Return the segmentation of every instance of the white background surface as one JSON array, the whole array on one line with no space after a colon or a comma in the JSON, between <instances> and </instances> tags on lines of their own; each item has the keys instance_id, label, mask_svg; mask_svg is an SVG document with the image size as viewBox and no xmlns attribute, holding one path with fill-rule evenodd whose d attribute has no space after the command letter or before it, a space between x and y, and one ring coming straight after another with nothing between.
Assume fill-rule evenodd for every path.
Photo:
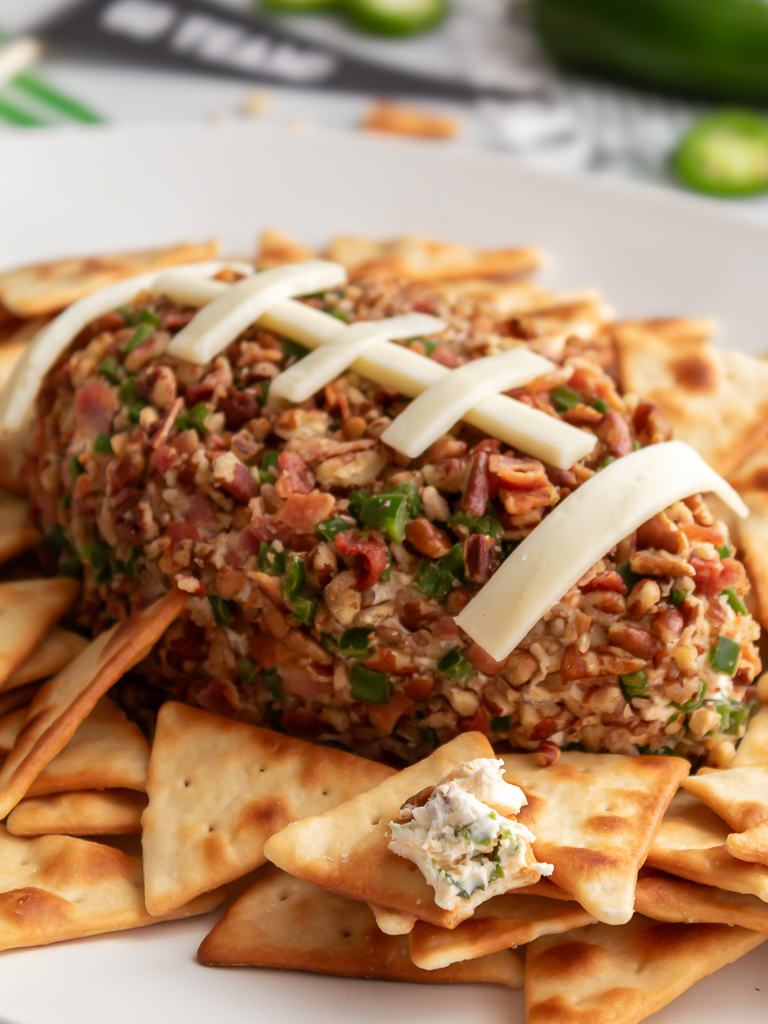
<instances>
[{"instance_id":1,"label":"white background surface","mask_svg":"<svg viewBox=\"0 0 768 1024\"><path fill-rule=\"evenodd\" d=\"M623 315L718 314L728 343L757 352L768 348L768 297L765 290L768 228L718 211L712 206L651 189L608 188L596 182L544 174L501 159L460 151L316 133L288 133L238 124L207 128L191 126L69 131L55 137L37 132L0 139L0 267L31 259L219 234L228 254L252 253L257 230L274 224L318 245L340 230L387 236L410 229L480 245L536 243L551 253L550 279L565 288L597 284ZM523 996L489 986L469 988L405 986L253 970L203 968L194 962L195 950L215 917L0 955L0 1022L6 1024L191 1024L310 1021L320 1024L468 1024L523 1024ZM767 1015L768 944L700 984L651 1019L652 1024L765 1023Z\"/></svg>"}]
</instances>

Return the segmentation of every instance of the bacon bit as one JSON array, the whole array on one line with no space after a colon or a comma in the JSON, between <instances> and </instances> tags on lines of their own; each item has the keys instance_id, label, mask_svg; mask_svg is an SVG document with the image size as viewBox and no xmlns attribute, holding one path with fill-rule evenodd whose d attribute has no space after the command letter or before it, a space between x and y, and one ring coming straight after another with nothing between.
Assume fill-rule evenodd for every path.
<instances>
[{"instance_id":1,"label":"bacon bit","mask_svg":"<svg viewBox=\"0 0 768 1024\"><path fill-rule=\"evenodd\" d=\"M129 456L109 462L105 474L106 480L106 491L108 495L114 495L130 485L137 484L141 479L143 467L143 460L140 456L133 458Z\"/></svg>"},{"instance_id":2,"label":"bacon bit","mask_svg":"<svg viewBox=\"0 0 768 1024\"><path fill-rule=\"evenodd\" d=\"M691 563L695 576L696 590L710 596L719 595L723 590L733 587L744 580L745 573L744 568L738 561L729 557L719 561L710 562L693 556Z\"/></svg>"},{"instance_id":3,"label":"bacon bit","mask_svg":"<svg viewBox=\"0 0 768 1024\"><path fill-rule=\"evenodd\" d=\"M74 400L75 409L83 426L87 432L95 434L109 431L113 417L119 407L119 402L114 390L98 377L92 377L80 388L76 392Z\"/></svg>"},{"instance_id":4,"label":"bacon bit","mask_svg":"<svg viewBox=\"0 0 768 1024\"><path fill-rule=\"evenodd\" d=\"M386 705L367 705L367 714L369 722L382 733L391 734L402 715L413 705L414 701L403 692L394 690L389 701Z\"/></svg>"},{"instance_id":5,"label":"bacon bit","mask_svg":"<svg viewBox=\"0 0 768 1024\"><path fill-rule=\"evenodd\" d=\"M467 362L468 358L444 345L438 345L434 350L431 356L433 360L451 369L455 369Z\"/></svg>"},{"instance_id":6,"label":"bacon bit","mask_svg":"<svg viewBox=\"0 0 768 1024\"><path fill-rule=\"evenodd\" d=\"M293 494L307 495L312 491L315 482L313 474L301 457L293 451L282 451L278 457L278 464L279 474L274 488L280 497L287 498Z\"/></svg>"},{"instance_id":7,"label":"bacon bit","mask_svg":"<svg viewBox=\"0 0 768 1024\"><path fill-rule=\"evenodd\" d=\"M725 540L723 534L713 528L700 525L696 523L681 524L680 528L687 538L695 543L708 543L717 548L723 547Z\"/></svg>"},{"instance_id":8,"label":"bacon bit","mask_svg":"<svg viewBox=\"0 0 768 1024\"><path fill-rule=\"evenodd\" d=\"M168 437L175 424L176 419L182 411L184 406L183 399L177 398L172 404L161 421L158 429L153 436L150 442L151 447L156 449L165 444ZM161 470L163 473L167 471L173 463L172 461L165 470Z\"/></svg>"},{"instance_id":9,"label":"bacon bit","mask_svg":"<svg viewBox=\"0 0 768 1024\"><path fill-rule=\"evenodd\" d=\"M259 404L254 394L249 391L241 391L231 386L220 400L219 407L225 416L227 426L231 429L238 429L259 414Z\"/></svg>"},{"instance_id":10,"label":"bacon bit","mask_svg":"<svg viewBox=\"0 0 768 1024\"><path fill-rule=\"evenodd\" d=\"M586 426L591 426L601 421L604 414L599 412L596 408L580 403L568 410L562 415L562 419L566 422L577 427Z\"/></svg>"},{"instance_id":11,"label":"bacon bit","mask_svg":"<svg viewBox=\"0 0 768 1024\"><path fill-rule=\"evenodd\" d=\"M216 485L240 503L247 504L257 491L257 486L248 469L232 452L225 452L216 456L213 462L213 478Z\"/></svg>"},{"instance_id":12,"label":"bacon bit","mask_svg":"<svg viewBox=\"0 0 768 1024\"><path fill-rule=\"evenodd\" d=\"M480 672L489 675L494 675L498 673L504 668L504 661L498 661L490 656L485 650L476 643L473 642L470 647L463 651L463 655L470 664Z\"/></svg>"},{"instance_id":13,"label":"bacon bit","mask_svg":"<svg viewBox=\"0 0 768 1024\"><path fill-rule=\"evenodd\" d=\"M274 523L284 523L292 529L302 533L309 533L315 530L317 524L331 516L335 502L333 495L323 492L315 491L309 494L292 494L288 496L285 502L275 514Z\"/></svg>"},{"instance_id":14,"label":"bacon bit","mask_svg":"<svg viewBox=\"0 0 768 1024\"><path fill-rule=\"evenodd\" d=\"M190 310L188 311L170 311L164 315L161 321L161 325L164 330L171 331L176 331L186 326L191 321L196 311Z\"/></svg>"},{"instance_id":15,"label":"bacon bit","mask_svg":"<svg viewBox=\"0 0 768 1024\"><path fill-rule=\"evenodd\" d=\"M367 538L358 531L353 529L336 535L334 545L338 553L350 562L356 573L358 589L362 591L369 589L379 580L387 565L387 548L382 535L377 531L372 531Z\"/></svg>"},{"instance_id":16,"label":"bacon bit","mask_svg":"<svg viewBox=\"0 0 768 1024\"><path fill-rule=\"evenodd\" d=\"M467 485L461 501L461 507L471 515L478 517L485 515L486 510L489 499L489 488L488 469L489 453L484 449L473 454Z\"/></svg>"},{"instance_id":17,"label":"bacon bit","mask_svg":"<svg viewBox=\"0 0 768 1024\"><path fill-rule=\"evenodd\" d=\"M544 767L550 766L554 764L559 760L561 752L560 748L550 740L543 740L537 749L534 756L537 765Z\"/></svg>"},{"instance_id":18,"label":"bacon bit","mask_svg":"<svg viewBox=\"0 0 768 1024\"><path fill-rule=\"evenodd\" d=\"M596 434L605 444L610 455L618 458L629 454L633 451L632 436L629 426L624 418L617 411L610 409L604 416L601 423L596 429Z\"/></svg>"},{"instance_id":19,"label":"bacon bit","mask_svg":"<svg viewBox=\"0 0 768 1024\"><path fill-rule=\"evenodd\" d=\"M558 717L552 716L541 718L531 732L531 738L545 740L562 728Z\"/></svg>"},{"instance_id":20,"label":"bacon bit","mask_svg":"<svg viewBox=\"0 0 768 1024\"><path fill-rule=\"evenodd\" d=\"M324 693L331 693L333 688L332 676L328 677L320 674L310 672L309 667L302 665L297 660L289 660L280 665L280 674L283 687L286 693L298 696L305 700L312 700Z\"/></svg>"},{"instance_id":21,"label":"bacon bit","mask_svg":"<svg viewBox=\"0 0 768 1024\"><path fill-rule=\"evenodd\" d=\"M531 491L546 487L551 487L543 465L539 460L528 458L516 458L511 456L494 453L490 455L488 467L492 490L492 494L497 493L501 489Z\"/></svg>"},{"instance_id":22,"label":"bacon bit","mask_svg":"<svg viewBox=\"0 0 768 1024\"><path fill-rule=\"evenodd\" d=\"M427 700L433 691L434 685L434 679L430 676L414 676L404 681L403 685L405 693L414 701L419 702Z\"/></svg>"},{"instance_id":23,"label":"bacon bit","mask_svg":"<svg viewBox=\"0 0 768 1024\"><path fill-rule=\"evenodd\" d=\"M474 582L482 584L486 583L497 566L498 562L498 546L493 537L477 534L467 538L464 543L464 557L467 578Z\"/></svg>"},{"instance_id":24,"label":"bacon bit","mask_svg":"<svg viewBox=\"0 0 768 1024\"><path fill-rule=\"evenodd\" d=\"M581 590L586 593L597 591L612 591L622 595L627 595L627 588L622 578L618 572L610 571L610 572L599 574L581 586Z\"/></svg>"},{"instance_id":25,"label":"bacon bit","mask_svg":"<svg viewBox=\"0 0 768 1024\"><path fill-rule=\"evenodd\" d=\"M556 504L559 500L559 491L548 483L544 486L532 491L512 491L504 489L500 490L499 496L509 516L520 516L536 510Z\"/></svg>"},{"instance_id":26,"label":"bacon bit","mask_svg":"<svg viewBox=\"0 0 768 1024\"><path fill-rule=\"evenodd\" d=\"M170 541L172 550L186 540L194 541L199 539L199 534L196 527L186 522L172 523L165 528L165 534Z\"/></svg>"},{"instance_id":27,"label":"bacon bit","mask_svg":"<svg viewBox=\"0 0 768 1024\"><path fill-rule=\"evenodd\" d=\"M460 719L457 726L458 732L469 732L478 731L487 734L489 730L489 726L488 715L484 709L480 708L473 718L468 718Z\"/></svg>"}]
</instances>

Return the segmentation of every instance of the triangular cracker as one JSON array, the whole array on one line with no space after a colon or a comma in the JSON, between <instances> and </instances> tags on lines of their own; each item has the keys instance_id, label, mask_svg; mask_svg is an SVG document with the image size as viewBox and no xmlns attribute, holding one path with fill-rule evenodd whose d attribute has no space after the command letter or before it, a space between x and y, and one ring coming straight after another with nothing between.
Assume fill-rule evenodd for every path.
<instances>
[{"instance_id":1,"label":"triangular cracker","mask_svg":"<svg viewBox=\"0 0 768 1024\"><path fill-rule=\"evenodd\" d=\"M635 1024L666 1005L697 981L748 952L766 939L765 935L740 928L714 924L672 924L652 921L638 915L630 922L619 928L599 924L564 935L547 936L536 940L527 948L525 995L528 1024Z\"/></svg>"},{"instance_id":2,"label":"triangular cracker","mask_svg":"<svg viewBox=\"0 0 768 1024\"><path fill-rule=\"evenodd\" d=\"M140 792L124 789L106 789L101 790L54 794L47 796L26 798L16 805L6 822L9 833L19 836L55 835L94 836L140 833L141 829L141 815L147 803L146 796Z\"/></svg>"},{"instance_id":3,"label":"triangular cracker","mask_svg":"<svg viewBox=\"0 0 768 1024\"><path fill-rule=\"evenodd\" d=\"M617 325L615 333L619 357L621 382L625 391L632 392L658 405L671 424L676 438L690 443L718 473L727 477L768 434L768 364L734 351L722 351L698 340L670 340L636 325Z\"/></svg>"},{"instance_id":4,"label":"triangular cracker","mask_svg":"<svg viewBox=\"0 0 768 1024\"><path fill-rule=\"evenodd\" d=\"M107 285L138 274L175 265L212 259L216 254L219 245L212 241L203 243L188 243L140 251L134 251L89 257L79 257L32 265L0 274L0 300L8 310L21 317L31 317L54 312Z\"/></svg>"},{"instance_id":5,"label":"triangular cracker","mask_svg":"<svg viewBox=\"0 0 768 1024\"><path fill-rule=\"evenodd\" d=\"M768 764L736 766L738 767L687 778L682 783L683 788L704 803L730 825L733 830L742 832L768 819Z\"/></svg>"},{"instance_id":6,"label":"triangular cracker","mask_svg":"<svg viewBox=\"0 0 768 1024\"><path fill-rule=\"evenodd\" d=\"M376 925L370 909L364 904L328 892L270 866L262 871L257 881L230 907L225 916L201 944L198 955L203 964L222 966L259 966L305 970L319 973L400 981L444 982L492 982L518 989L522 984L522 961L509 950L465 964L458 964L441 971L423 972L410 961L407 938L384 935Z\"/></svg>"},{"instance_id":7,"label":"triangular cracker","mask_svg":"<svg viewBox=\"0 0 768 1024\"><path fill-rule=\"evenodd\" d=\"M8 494L0 494L0 564L7 562L24 552L36 546L41 541L41 536L32 523L31 518L29 503L22 498Z\"/></svg>"},{"instance_id":8,"label":"triangular cracker","mask_svg":"<svg viewBox=\"0 0 768 1024\"><path fill-rule=\"evenodd\" d=\"M37 683L30 683L0 693L0 719L21 707L26 707L30 702L35 693L39 687Z\"/></svg>"},{"instance_id":9,"label":"triangular cracker","mask_svg":"<svg viewBox=\"0 0 768 1024\"><path fill-rule=\"evenodd\" d=\"M68 939L143 926L157 921L144 909L141 861L112 847L64 836L25 838L12 836L0 825L0 862L3 866L0 896L0 950L41 945ZM206 913L223 900L223 894L212 893L169 915L168 919Z\"/></svg>"},{"instance_id":10,"label":"triangular cracker","mask_svg":"<svg viewBox=\"0 0 768 1024\"><path fill-rule=\"evenodd\" d=\"M88 645L88 641L79 634L56 626L43 639L39 645L8 678L5 683L5 689L9 690L33 681L37 681L54 675L67 665Z\"/></svg>"},{"instance_id":11,"label":"triangular cracker","mask_svg":"<svg viewBox=\"0 0 768 1024\"><path fill-rule=\"evenodd\" d=\"M726 848L733 857L746 862L768 866L768 820L762 822L743 832L728 835L726 842Z\"/></svg>"},{"instance_id":12,"label":"triangular cracker","mask_svg":"<svg viewBox=\"0 0 768 1024\"><path fill-rule=\"evenodd\" d=\"M656 920L686 923L717 923L740 926L754 931L768 932L768 905L754 895L731 892L648 869L638 880L635 896L635 908L637 913Z\"/></svg>"},{"instance_id":13,"label":"triangular cracker","mask_svg":"<svg viewBox=\"0 0 768 1024\"><path fill-rule=\"evenodd\" d=\"M124 788L140 791L145 791L149 758L149 744L139 728L107 697L102 697L62 749L38 774L27 790L27 796L40 796L60 792L71 792L97 788L104 789ZM15 725L21 732L27 717L23 709L0 720L0 752L9 753L17 739L11 734Z\"/></svg>"},{"instance_id":14,"label":"triangular cracker","mask_svg":"<svg viewBox=\"0 0 768 1024\"><path fill-rule=\"evenodd\" d=\"M752 595L756 604L756 614L763 628L768 628L768 492L750 491L742 494L750 510L747 518L739 521L736 528L739 550L752 586Z\"/></svg>"},{"instance_id":15,"label":"triangular cracker","mask_svg":"<svg viewBox=\"0 0 768 1024\"><path fill-rule=\"evenodd\" d=\"M317 254L293 238L279 231L272 229L267 229L261 232L255 263L259 268L268 268L307 261L319 258Z\"/></svg>"},{"instance_id":16,"label":"triangular cracker","mask_svg":"<svg viewBox=\"0 0 768 1024\"><path fill-rule=\"evenodd\" d=\"M768 706L761 706L751 717L748 723L746 733L740 742L730 767L737 767L745 765L760 764L768 762Z\"/></svg>"},{"instance_id":17,"label":"triangular cracker","mask_svg":"<svg viewBox=\"0 0 768 1024\"><path fill-rule=\"evenodd\" d=\"M4 817L27 792L32 782L64 746L104 693L131 668L145 657L168 626L180 614L187 596L176 589L149 607L133 614L98 637L68 666L39 689L32 700L27 721L0 772L0 817Z\"/></svg>"},{"instance_id":18,"label":"triangular cracker","mask_svg":"<svg viewBox=\"0 0 768 1024\"><path fill-rule=\"evenodd\" d=\"M540 767L532 754L504 755L505 780L521 787L529 800L518 817L537 837L533 847L538 859L555 865L552 880L571 894L599 921L619 925L632 917L635 882L663 814L689 767L688 762L675 758L564 752L553 766Z\"/></svg>"},{"instance_id":19,"label":"triangular cracker","mask_svg":"<svg viewBox=\"0 0 768 1024\"><path fill-rule=\"evenodd\" d=\"M718 816L694 797L682 791L674 800L661 825L647 859L648 866L706 885L716 882L719 888L734 892L753 894L768 902L768 867L745 863L731 856L726 847L729 828Z\"/></svg>"},{"instance_id":20,"label":"triangular cracker","mask_svg":"<svg viewBox=\"0 0 768 1024\"><path fill-rule=\"evenodd\" d=\"M385 242L350 236L337 236L331 243L328 250L328 259L346 266L351 279L369 275L384 276L401 276L414 281L445 280L468 277L497 277L512 276L533 271L542 263L542 256L539 251L529 248L493 250L476 250L463 245L451 244L415 236L404 236Z\"/></svg>"},{"instance_id":21,"label":"triangular cracker","mask_svg":"<svg viewBox=\"0 0 768 1024\"><path fill-rule=\"evenodd\" d=\"M595 919L575 901L562 901L534 895L521 895L514 892L495 897L478 907L472 917L450 931L418 920L410 934L410 951L412 960L418 967L430 971L528 943L543 935L560 933L594 923Z\"/></svg>"},{"instance_id":22,"label":"triangular cracker","mask_svg":"<svg viewBox=\"0 0 768 1024\"><path fill-rule=\"evenodd\" d=\"M439 748L428 758L403 770L372 789L322 814L296 822L270 838L263 849L267 858L287 872L340 894L410 914L444 927L453 927L472 912L470 906L445 911L435 903L434 892L418 869L412 862L389 851L389 822L395 818L404 802L427 787L435 785L450 771L471 759L493 757L493 751L487 739L479 733L465 733Z\"/></svg>"},{"instance_id":23,"label":"triangular cracker","mask_svg":"<svg viewBox=\"0 0 768 1024\"><path fill-rule=\"evenodd\" d=\"M40 579L0 583L0 690L5 689L8 677L36 648L51 628L73 604L80 590L80 583L72 579L60 577L49 579Z\"/></svg>"},{"instance_id":24,"label":"triangular cracker","mask_svg":"<svg viewBox=\"0 0 768 1024\"><path fill-rule=\"evenodd\" d=\"M319 746L170 701L160 709L152 748L147 786L149 805L142 820L147 907L152 914L161 914L195 896L241 876L264 863L264 841L294 820L325 810L387 779L394 770L334 748Z\"/></svg>"}]
</instances>

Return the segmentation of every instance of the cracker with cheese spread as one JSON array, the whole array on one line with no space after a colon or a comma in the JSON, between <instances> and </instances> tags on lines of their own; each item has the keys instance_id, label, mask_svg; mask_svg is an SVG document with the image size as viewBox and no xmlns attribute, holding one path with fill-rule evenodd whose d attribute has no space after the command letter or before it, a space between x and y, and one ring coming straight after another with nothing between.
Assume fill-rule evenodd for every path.
<instances>
[{"instance_id":1,"label":"cracker with cheese spread","mask_svg":"<svg viewBox=\"0 0 768 1024\"><path fill-rule=\"evenodd\" d=\"M223 919L204 940L197 954L202 963L215 966L258 966L307 970L319 973L402 981L435 983L458 982L489 982L519 989L522 985L523 968L521 959L509 949L464 964L460 963L436 971L424 971L415 966L410 958L407 938L385 935L377 927L370 909L363 903L326 891L271 866L261 871L256 881L229 909Z\"/></svg>"}]
</instances>

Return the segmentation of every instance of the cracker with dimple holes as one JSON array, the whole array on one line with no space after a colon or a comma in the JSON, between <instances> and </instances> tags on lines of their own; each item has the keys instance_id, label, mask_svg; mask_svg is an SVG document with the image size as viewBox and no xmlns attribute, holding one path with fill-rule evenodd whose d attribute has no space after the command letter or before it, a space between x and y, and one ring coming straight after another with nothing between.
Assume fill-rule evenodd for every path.
<instances>
[{"instance_id":1,"label":"cracker with dimple holes","mask_svg":"<svg viewBox=\"0 0 768 1024\"><path fill-rule=\"evenodd\" d=\"M531 272L540 266L543 258L540 252L531 248L492 250L476 250L469 247L413 236L405 236L384 242L352 236L338 236L331 243L328 250L328 258L345 266L351 279L372 275L379 276L399 276L416 281L446 280L469 277L506 277Z\"/></svg>"},{"instance_id":2,"label":"cracker with dimple holes","mask_svg":"<svg viewBox=\"0 0 768 1024\"><path fill-rule=\"evenodd\" d=\"M737 749L736 754L730 767L768 763L768 706L762 706L753 714L748 723L746 732Z\"/></svg>"},{"instance_id":3,"label":"cracker with dimple holes","mask_svg":"<svg viewBox=\"0 0 768 1024\"><path fill-rule=\"evenodd\" d=\"M733 857L746 862L768 866L768 819L740 833L729 834L726 841L726 848Z\"/></svg>"},{"instance_id":4,"label":"cracker with dimple holes","mask_svg":"<svg viewBox=\"0 0 768 1024\"><path fill-rule=\"evenodd\" d=\"M139 728L107 697L102 697L59 753L40 771L27 790L27 797L94 789L109 789L122 788L145 791L149 758L149 744ZM28 717L24 708L0 720L0 753L9 753Z\"/></svg>"},{"instance_id":5,"label":"cracker with dimple holes","mask_svg":"<svg viewBox=\"0 0 768 1024\"><path fill-rule=\"evenodd\" d=\"M438 983L455 982L492 982L518 989L522 985L523 971L521 960L510 950L438 971L421 971L410 960L407 937L386 935L380 931L368 906L324 890L269 866L261 872L256 882L230 907L225 916L200 945L198 957L203 964L219 966L258 966L296 969L341 976Z\"/></svg>"},{"instance_id":6,"label":"cracker with dimple holes","mask_svg":"<svg viewBox=\"0 0 768 1024\"><path fill-rule=\"evenodd\" d=\"M147 908L152 913L161 914L199 894L249 872L264 862L264 842L273 834L299 818L318 813L372 787L392 775L394 770L334 748L319 746L170 701L160 709L151 754L147 787L149 805L142 820Z\"/></svg>"},{"instance_id":7,"label":"cracker with dimple holes","mask_svg":"<svg viewBox=\"0 0 768 1024\"><path fill-rule=\"evenodd\" d=\"M146 656L171 622L179 615L186 601L186 595L176 589L148 607L126 618L98 637L68 666L40 687L31 702L27 721L18 736L0 772L0 818L5 816L27 792L35 779L71 739L79 724L90 714L100 697L131 668Z\"/></svg>"},{"instance_id":8,"label":"cracker with dimple holes","mask_svg":"<svg viewBox=\"0 0 768 1024\"><path fill-rule=\"evenodd\" d=\"M768 436L768 364L737 352L719 350L695 337L670 339L643 326L626 324L617 326L615 330L622 385L625 391L633 392L658 405L671 424L675 437L692 445L719 474L727 476Z\"/></svg>"},{"instance_id":9,"label":"cracker with dimple holes","mask_svg":"<svg viewBox=\"0 0 768 1024\"><path fill-rule=\"evenodd\" d=\"M5 683L6 690L22 686L30 682L42 680L57 673L67 665L88 645L88 641L80 634L55 626L43 639L39 645L8 678Z\"/></svg>"},{"instance_id":10,"label":"cracker with dimple holes","mask_svg":"<svg viewBox=\"0 0 768 1024\"><path fill-rule=\"evenodd\" d=\"M729 824L734 831L742 832L768 819L768 763L742 766L683 779L682 787L689 793L695 796Z\"/></svg>"},{"instance_id":11,"label":"cracker with dimple holes","mask_svg":"<svg viewBox=\"0 0 768 1024\"><path fill-rule=\"evenodd\" d=\"M560 933L594 923L595 919L575 901L564 901L533 895L524 895L515 892L494 897L478 907L471 918L462 922L454 929L439 928L418 920L410 934L410 952L412 960L418 967L430 971L528 943L542 935Z\"/></svg>"},{"instance_id":12,"label":"cracker with dimple holes","mask_svg":"<svg viewBox=\"0 0 768 1024\"><path fill-rule=\"evenodd\" d=\"M218 247L216 242L187 243L147 250L116 253L91 257L78 257L27 266L0 274L0 300L9 311L21 317L32 317L56 312L87 295L115 282L146 272L176 265L207 260L215 257Z\"/></svg>"},{"instance_id":13,"label":"cracker with dimple holes","mask_svg":"<svg viewBox=\"0 0 768 1024\"><path fill-rule=\"evenodd\" d=\"M575 897L582 906L598 920L610 924L622 924L632 917L635 882L664 812L689 768L688 762L678 758L594 754L565 751L555 765L543 767L536 764L534 754L505 755L506 780L521 787L529 800L518 818L537 837L533 848L538 859L554 864L553 881Z\"/></svg>"},{"instance_id":14,"label":"cracker with dimple holes","mask_svg":"<svg viewBox=\"0 0 768 1024\"><path fill-rule=\"evenodd\" d=\"M80 583L72 579L60 578L28 580L0 583L0 690L7 689L7 679L36 648L51 628L73 604L80 590Z\"/></svg>"},{"instance_id":15,"label":"cracker with dimple holes","mask_svg":"<svg viewBox=\"0 0 768 1024\"><path fill-rule=\"evenodd\" d=\"M437 784L450 771L472 759L494 757L488 739L478 733L466 733L442 746L426 759L401 771L373 789L322 814L294 823L265 843L265 856L284 870L313 883L341 894L414 916L443 927L453 927L473 912L471 906L461 906L449 912L436 905L434 891L414 863L388 850L390 835L389 822L395 819L403 803L422 791Z\"/></svg>"},{"instance_id":16,"label":"cracker with dimple holes","mask_svg":"<svg viewBox=\"0 0 768 1024\"><path fill-rule=\"evenodd\" d=\"M53 942L154 924L158 919L150 916L144 908L141 860L111 847L66 836L13 837L0 825L0 862L2 869L0 888L0 950L49 944ZM212 893L168 915L166 919L186 917L207 912L223 901L223 894Z\"/></svg>"},{"instance_id":17,"label":"cracker with dimple holes","mask_svg":"<svg viewBox=\"0 0 768 1024\"><path fill-rule=\"evenodd\" d=\"M768 902L768 868L762 865L746 863L731 856L726 846L729 828L716 814L691 795L681 792L675 798L660 827L647 859L648 866L706 885L716 882L717 887L734 892L752 894Z\"/></svg>"},{"instance_id":18,"label":"cracker with dimple holes","mask_svg":"<svg viewBox=\"0 0 768 1024\"><path fill-rule=\"evenodd\" d=\"M638 880L635 896L635 908L637 913L656 920L687 923L717 923L740 926L755 931L768 932L768 905L754 895L731 892L648 869Z\"/></svg>"},{"instance_id":19,"label":"cracker with dimple holes","mask_svg":"<svg viewBox=\"0 0 768 1024\"><path fill-rule=\"evenodd\" d=\"M53 834L79 836L96 836L140 833L141 829L141 815L147 804L146 796L140 792L124 789L106 789L76 792L58 793L47 796L26 798L18 803L9 816L6 823L9 833L20 836L31 836Z\"/></svg>"},{"instance_id":20,"label":"cracker with dimple holes","mask_svg":"<svg viewBox=\"0 0 768 1024\"><path fill-rule=\"evenodd\" d=\"M541 937L529 945L526 960L525 999L528 1024L636 1024L669 1003L696 982L748 952L765 940L766 935L742 928L716 924L673 924L655 921L637 915L632 921L620 928L598 924L563 935Z\"/></svg>"},{"instance_id":21,"label":"cracker with dimple holes","mask_svg":"<svg viewBox=\"0 0 768 1024\"><path fill-rule=\"evenodd\" d=\"M21 498L7 494L0 494L0 564L7 562L37 545L42 537L32 523L28 502Z\"/></svg>"}]
</instances>

